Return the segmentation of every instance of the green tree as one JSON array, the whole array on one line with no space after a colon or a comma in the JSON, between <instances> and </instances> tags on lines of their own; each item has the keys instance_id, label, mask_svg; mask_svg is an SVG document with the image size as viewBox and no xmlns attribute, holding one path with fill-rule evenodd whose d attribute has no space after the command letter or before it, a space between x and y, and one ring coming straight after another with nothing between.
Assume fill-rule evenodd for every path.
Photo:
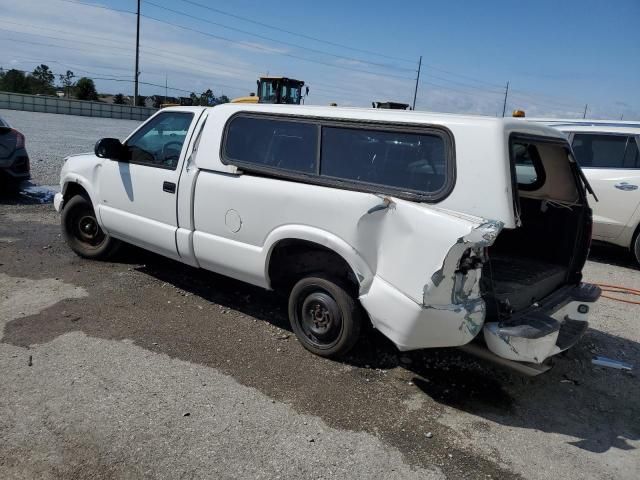
<instances>
[{"instance_id":1,"label":"green tree","mask_svg":"<svg viewBox=\"0 0 640 480\"><path fill-rule=\"evenodd\" d=\"M96 90L95 85L92 79L86 77L82 77L77 81L75 89L76 97L81 100L89 100L98 101L98 95Z\"/></svg>"},{"instance_id":2,"label":"green tree","mask_svg":"<svg viewBox=\"0 0 640 480\"><path fill-rule=\"evenodd\" d=\"M0 90L17 93L29 93L31 92L29 83L25 74L21 70L11 69L4 73L0 81Z\"/></svg>"},{"instance_id":3,"label":"green tree","mask_svg":"<svg viewBox=\"0 0 640 480\"><path fill-rule=\"evenodd\" d=\"M208 89L202 93L200 97L200 102L198 103L202 106L210 106L215 104L215 97L211 89Z\"/></svg>"},{"instance_id":4,"label":"green tree","mask_svg":"<svg viewBox=\"0 0 640 480\"><path fill-rule=\"evenodd\" d=\"M143 107L146 106L146 102L147 96L139 95L138 94L137 101L137 106Z\"/></svg>"},{"instance_id":5,"label":"green tree","mask_svg":"<svg viewBox=\"0 0 640 480\"><path fill-rule=\"evenodd\" d=\"M75 76L73 72L69 70L64 74L60 74L59 77L60 85L63 89L66 97L70 97L70 91L74 84L73 79Z\"/></svg>"},{"instance_id":6,"label":"green tree","mask_svg":"<svg viewBox=\"0 0 640 480\"><path fill-rule=\"evenodd\" d=\"M27 77L30 85L31 93L38 94L52 94L55 92L54 85L55 76L46 64L41 64Z\"/></svg>"},{"instance_id":7,"label":"green tree","mask_svg":"<svg viewBox=\"0 0 640 480\"><path fill-rule=\"evenodd\" d=\"M113 103L116 104L121 105L126 104L125 98L123 94L121 93L117 93L113 98Z\"/></svg>"},{"instance_id":8,"label":"green tree","mask_svg":"<svg viewBox=\"0 0 640 480\"><path fill-rule=\"evenodd\" d=\"M229 97L225 95L221 95L221 96L217 98L217 102L218 104L229 103L230 101Z\"/></svg>"},{"instance_id":9,"label":"green tree","mask_svg":"<svg viewBox=\"0 0 640 480\"><path fill-rule=\"evenodd\" d=\"M191 92L189 98L191 99L192 103L191 105L199 105L200 101L199 102L199 97L193 92Z\"/></svg>"}]
</instances>

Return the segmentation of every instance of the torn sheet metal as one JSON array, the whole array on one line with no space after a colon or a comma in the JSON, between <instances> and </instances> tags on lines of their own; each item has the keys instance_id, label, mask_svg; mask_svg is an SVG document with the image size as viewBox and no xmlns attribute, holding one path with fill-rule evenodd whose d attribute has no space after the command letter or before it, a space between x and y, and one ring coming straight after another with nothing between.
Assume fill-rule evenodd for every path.
<instances>
[{"instance_id":1,"label":"torn sheet metal","mask_svg":"<svg viewBox=\"0 0 640 480\"><path fill-rule=\"evenodd\" d=\"M480 292L480 281L482 266L485 260L484 248L493 244L504 225L501 221L486 221L471 230L469 234L459 238L456 243L452 246L445 257L442 267L433 274L423 290L423 308L429 308L451 310L462 313L463 317L459 329L465 329L473 336L478 334L485 320L486 308Z\"/></svg>"}]
</instances>

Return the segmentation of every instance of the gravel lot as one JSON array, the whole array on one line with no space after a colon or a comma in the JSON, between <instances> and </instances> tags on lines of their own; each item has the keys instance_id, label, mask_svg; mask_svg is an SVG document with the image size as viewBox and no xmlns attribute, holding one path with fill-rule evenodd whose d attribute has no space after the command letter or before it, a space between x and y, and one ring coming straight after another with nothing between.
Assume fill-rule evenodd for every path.
<instances>
[{"instance_id":1,"label":"gravel lot","mask_svg":"<svg viewBox=\"0 0 640 480\"><path fill-rule=\"evenodd\" d=\"M104 137L112 137L124 140L141 122L137 121L53 114L47 113L27 112L0 109L0 117L4 118L15 128L24 134L26 138L26 147L32 164L32 182L41 185L57 185L59 181L59 173L62 161L67 155L92 151L97 140Z\"/></svg>"},{"instance_id":2,"label":"gravel lot","mask_svg":"<svg viewBox=\"0 0 640 480\"><path fill-rule=\"evenodd\" d=\"M288 328L285 301L271 293L222 277L131 248L117 262L91 262L75 257L60 238L59 218L50 205L27 205L15 198L0 198L0 386L0 478L417 478L636 479L640 466L640 385L637 374L640 363L640 307L604 299L593 308L591 328L577 346L558 358L552 370L536 378L525 378L497 368L452 349L401 353L375 333L343 362L325 360L305 352ZM33 162L34 179L56 184L60 158L89 148L99 136L125 137L138 122L1 111L2 115L25 133L32 158L38 158L51 142L64 151L47 160ZM596 247L585 271L585 280L640 289L640 272L620 249ZM634 365L632 374L591 365L594 354L618 358ZM37 130L39 123L51 126L42 141Z\"/></svg>"}]
</instances>

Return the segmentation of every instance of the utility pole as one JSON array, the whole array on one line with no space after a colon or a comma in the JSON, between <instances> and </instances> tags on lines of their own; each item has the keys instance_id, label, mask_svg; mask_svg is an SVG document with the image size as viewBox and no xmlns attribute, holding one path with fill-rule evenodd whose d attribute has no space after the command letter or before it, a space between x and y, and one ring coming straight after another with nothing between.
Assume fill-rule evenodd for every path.
<instances>
[{"instance_id":1,"label":"utility pole","mask_svg":"<svg viewBox=\"0 0 640 480\"><path fill-rule=\"evenodd\" d=\"M508 95L509 87L509 80L506 85L505 92L503 107L502 117L504 117L506 112L506 108Z\"/></svg>"},{"instance_id":2,"label":"utility pole","mask_svg":"<svg viewBox=\"0 0 640 480\"><path fill-rule=\"evenodd\" d=\"M583 119L586 119L586 115L588 107L588 104L585 104L584 112L583 115Z\"/></svg>"},{"instance_id":3,"label":"utility pole","mask_svg":"<svg viewBox=\"0 0 640 480\"><path fill-rule=\"evenodd\" d=\"M415 86L412 109L415 110L415 108L417 93L421 68L422 56L420 56Z\"/></svg>"},{"instance_id":4,"label":"utility pole","mask_svg":"<svg viewBox=\"0 0 640 480\"><path fill-rule=\"evenodd\" d=\"M139 63L139 45L140 23L140 0L137 0L137 17L136 40L135 65L134 80L135 78L134 97L134 106L137 106L139 89L138 91Z\"/></svg>"},{"instance_id":5,"label":"utility pole","mask_svg":"<svg viewBox=\"0 0 640 480\"><path fill-rule=\"evenodd\" d=\"M165 74L165 103L167 103L168 89L168 81L167 74Z\"/></svg>"}]
</instances>

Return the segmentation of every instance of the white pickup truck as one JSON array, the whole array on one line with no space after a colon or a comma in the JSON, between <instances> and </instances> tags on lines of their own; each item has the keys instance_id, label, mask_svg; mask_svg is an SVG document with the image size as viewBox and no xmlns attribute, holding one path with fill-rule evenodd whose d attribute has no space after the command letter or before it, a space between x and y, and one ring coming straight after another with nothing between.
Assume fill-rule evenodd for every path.
<instances>
[{"instance_id":1,"label":"white pickup truck","mask_svg":"<svg viewBox=\"0 0 640 480\"><path fill-rule=\"evenodd\" d=\"M533 367L575 344L587 327L587 313L600 294L598 287L580 282L591 239L591 211L587 203L586 184L565 137L553 128L514 120L401 111L301 106L228 104L211 108L177 107L160 110L122 143L114 138L97 141L95 153L67 157L61 173L61 192L55 198L55 208L61 213L64 236L71 248L82 257L105 259L124 241L193 266L207 269L269 289L288 292L290 325L302 344L316 354L331 357L345 354L357 341L363 322L369 321L401 350L468 345L474 339L503 362Z\"/></svg>"}]
</instances>

